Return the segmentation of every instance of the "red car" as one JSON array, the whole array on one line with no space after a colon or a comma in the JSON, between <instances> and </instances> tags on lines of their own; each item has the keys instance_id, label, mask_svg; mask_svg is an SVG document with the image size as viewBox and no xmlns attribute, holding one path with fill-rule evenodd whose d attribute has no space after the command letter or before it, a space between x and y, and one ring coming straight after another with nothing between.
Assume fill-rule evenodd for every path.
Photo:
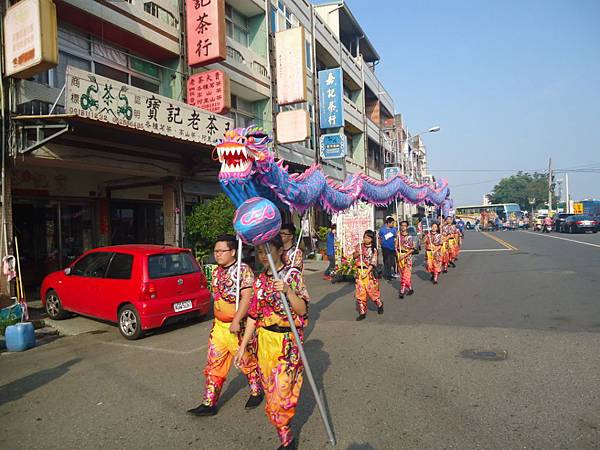
<instances>
[{"instance_id":1,"label":"red car","mask_svg":"<svg viewBox=\"0 0 600 450\"><path fill-rule=\"evenodd\" d=\"M44 279L41 289L42 301L50 318L58 320L64 318L70 312L118 323L121 334L128 339L139 339L148 330L161 327L167 319L187 314L206 315L210 308L210 294L205 277L199 265L189 250L159 245L122 245L98 248L85 253L64 270L50 274Z\"/></svg>"}]
</instances>

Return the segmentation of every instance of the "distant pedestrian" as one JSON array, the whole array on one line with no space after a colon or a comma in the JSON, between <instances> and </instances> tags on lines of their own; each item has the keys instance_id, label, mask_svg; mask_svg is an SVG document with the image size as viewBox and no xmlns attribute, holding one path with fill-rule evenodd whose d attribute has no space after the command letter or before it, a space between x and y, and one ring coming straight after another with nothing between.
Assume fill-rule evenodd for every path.
<instances>
[{"instance_id":1,"label":"distant pedestrian","mask_svg":"<svg viewBox=\"0 0 600 450\"><path fill-rule=\"evenodd\" d=\"M327 235L326 252L328 259L329 264L324 274L324 280L331 280L331 274L335 269L336 262L335 259L335 251L336 229L336 224L331 224L329 233Z\"/></svg>"},{"instance_id":2,"label":"distant pedestrian","mask_svg":"<svg viewBox=\"0 0 600 450\"><path fill-rule=\"evenodd\" d=\"M395 245L396 237L398 232L396 227L394 225L394 220L391 216L386 219L386 224L379 230L379 239L383 255L384 271L384 279L390 280L396 273L396 254Z\"/></svg>"},{"instance_id":3,"label":"distant pedestrian","mask_svg":"<svg viewBox=\"0 0 600 450\"><path fill-rule=\"evenodd\" d=\"M378 314L383 314L383 304L380 297L380 293L379 282L375 275L378 258L377 249L375 242L375 232L371 230L366 230L363 237L363 242L356 247L353 255L356 267L355 295L359 314L356 320L359 321L366 319L367 309L367 303L369 298L378 306Z\"/></svg>"}]
</instances>

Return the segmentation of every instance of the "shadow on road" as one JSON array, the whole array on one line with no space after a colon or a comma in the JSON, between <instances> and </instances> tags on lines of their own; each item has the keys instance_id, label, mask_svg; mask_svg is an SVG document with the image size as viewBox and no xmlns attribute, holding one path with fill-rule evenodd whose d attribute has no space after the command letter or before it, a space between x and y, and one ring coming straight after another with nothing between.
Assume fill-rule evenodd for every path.
<instances>
[{"instance_id":1,"label":"shadow on road","mask_svg":"<svg viewBox=\"0 0 600 450\"><path fill-rule=\"evenodd\" d=\"M334 292L331 292L324 296L319 302L310 304L309 311L309 325L304 331L305 340L309 337L314 328L316 323L320 316L321 312L328 308L335 300L354 291L354 283L345 283L342 287Z\"/></svg>"},{"instance_id":2,"label":"shadow on road","mask_svg":"<svg viewBox=\"0 0 600 450\"><path fill-rule=\"evenodd\" d=\"M323 342L320 340L308 340L304 345L306 353L309 359L310 367L317 387L320 391L326 410L329 412L326 395L323 384L323 377L330 365L331 361L328 353L323 350ZM294 428L296 428L296 435L299 437L305 424L313 413L319 415L319 413L315 398L307 378L304 374L304 378L300 400L294 421ZM335 428L329 416L330 424L335 435ZM326 435L324 428L322 432Z\"/></svg>"},{"instance_id":3,"label":"shadow on road","mask_svg":"<svg viewBox=\"0 0 600 450\"><path fill-rule=\"evenodd\" d=\"M49 369L45 369L30 375L24 377L7 384L0 387L0 406L6 403L18 400L27 394L64 375L71 369L69 368L82 360L81 358L74 358L56 367Z\"/></svg>"}]
</instances>

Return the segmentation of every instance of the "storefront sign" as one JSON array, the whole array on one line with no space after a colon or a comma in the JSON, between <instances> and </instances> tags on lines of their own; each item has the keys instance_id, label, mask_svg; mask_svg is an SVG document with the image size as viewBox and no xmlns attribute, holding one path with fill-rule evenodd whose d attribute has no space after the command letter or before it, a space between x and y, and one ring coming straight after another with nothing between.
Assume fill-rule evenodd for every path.
<instances>
[{"instance_id":1,"label":"storefront sign","mask_svg":"<svg viewBox=\"0 0 600 450\"><path fill-rule=\"evenodd\" d=\"M5 75L26 79L57 65L58 59L58 50L56 8L52 0L22 0L16 4L8 8L4 18L5 52Z\"/></svg>"},{"instance_id":2,"label":"storefront sign","mask_svg":"<svg viewBox=\"0 0 600 450\"><path fill-rule=\"evenodd\" d=\"M66 76L65 109L67 113L90 119L114 124L143 131L207 145L214 145L232 125L230 118L213 113L107 78L68 66Z\"/></svg>"},{"instance_id":3,"label":"storefront sign","mask_svg":"<svg viewBox=\"0 0 600 450\"><path fill-rule=\"evenodd\" d=\"M224 114L228 112L231 106L230 83L229 77L223 70L211 70L192 75L187 82L187 103L202 109L220 114Z\"/></svg>"},{"instance_id":4,"label":"storefront sign","mask_svg":"<svg viewBox=\"0 0 600 450\"><path fill-rule=\"evenodd\" d=\"M276 59L277 87L277 103L280 105L292 104L307 101L306 49L304 28L302 26L278 32L275 35Z\"/></svg>"},{"instance_id":5,"label":"storefront sign","mask_svg":"<svg viewBox=\"0 0 600 450\"><path fill-rule=\"evenodd\" d=\"M319 84L320 118L320 128L323 129L342 127L344 125L343 106L343 81L341 68L336 68L319 71L318 76Z\"/></svg>"},{"instance_id":6,"label":"storefront sign","mask_svg":"<svg viewBox=\"0 0 600 450\"><path fill-rule=\"evenodd\" d=\"M347 139L346 135L342 134L324 134L320 136L320 153L322 159L335 159L344 158L346 155L347 143Z\"/></svg>"},{"instance_id":7,"label":"storefront sign","mask_svg":"<svg viewBox=\"0 0 600 450\"><path fill-rule=\"evenodd\" d=\"M393 167L388 167L384 168L384 180L390 179L395 177L400 174L401 170L400 167L396 166L391 166Z\"/></svg>"},{"instance_id":8,"label":"storefront sign","mask_svg":"<svg viewBox=\"0 0 600 450\"><path fill-rule=\"evenodd\" d=\"M225 0L186 0L187 49L188 63L191 67L197 67L225 60L227 55L226 43Z\"/></svg>"},{"instance_id":9,"label":"storefront sign","mask_svg":"<svg viewBox=\"0 0 600 450\"><path fill-rule=\"evenodd\" d=\"M281 144L299 142L304 141L310 138L310 119L308 111L300 109L296 110L286 111L278 113L276 118L277 142Z\"/></svg>"}]
</instances>

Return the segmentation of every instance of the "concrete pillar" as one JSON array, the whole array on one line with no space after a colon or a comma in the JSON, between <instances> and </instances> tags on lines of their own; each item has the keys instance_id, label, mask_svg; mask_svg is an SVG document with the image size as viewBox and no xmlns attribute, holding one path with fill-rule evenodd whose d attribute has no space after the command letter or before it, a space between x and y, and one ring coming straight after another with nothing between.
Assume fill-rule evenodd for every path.
<instances>
[{"instance_id":1,"label":"concrete pillar","mask_svg":"<svg viewBox=\"0 0 600 450\"><path fill-rule=\"evenodd\" d=\"M177 246L176 205L176 191L174 183L163 183L163 205L164 227L164 243L167 245Z\"/></svg>"}]
</instances>

